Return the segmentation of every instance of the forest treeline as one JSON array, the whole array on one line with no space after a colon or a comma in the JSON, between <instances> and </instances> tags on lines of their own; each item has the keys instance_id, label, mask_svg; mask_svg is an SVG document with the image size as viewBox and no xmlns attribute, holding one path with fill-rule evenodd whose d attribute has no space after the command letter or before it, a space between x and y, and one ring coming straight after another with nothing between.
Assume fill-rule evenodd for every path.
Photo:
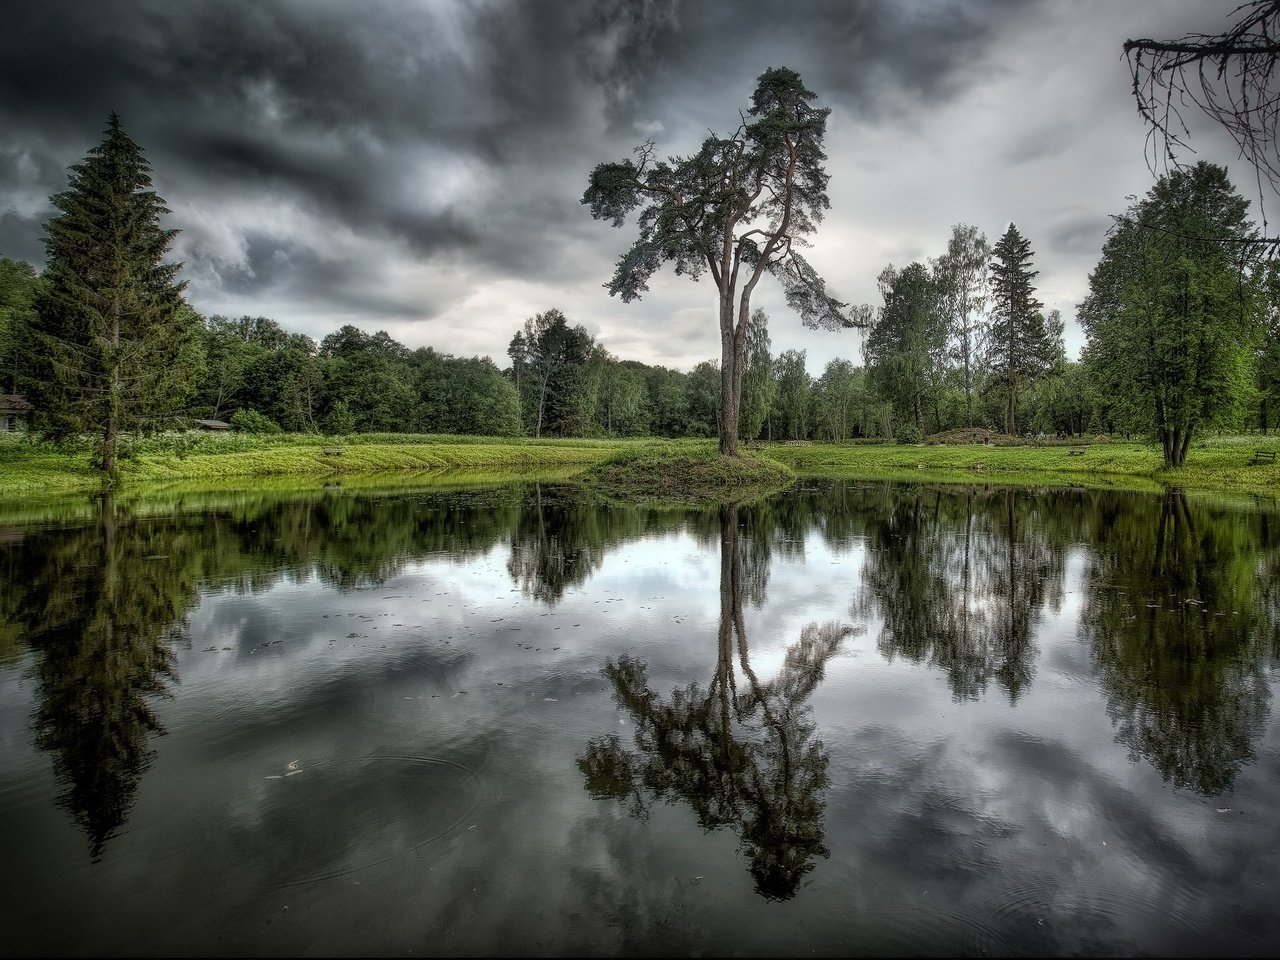
<instances>
[{"instance_id":1,"label":"forest treeline","mask_svg":"<svg viewBox=\"0 0 1280 960\"><path fill-rule=\"evenodd\" d=\"M1033 244L1012 222L994 245L973 225L954 225L945 250L921 262L885 266L879 273L880 304L849 307L850 357L830 360L816 377L809 373L805 350L771 351L770 318L758 308L749 314L737 415L738 438L748 441L892 439L907 443L947 430L975 428L1020 435L1120 434L1160 440L1169 466L1180 466L1197 429L1270 430L1280 414L1280 272L1247 216L1248 207L1220 167L1203 162L1161 177L1150 192L1116 217L1077 313L1087 338L1081 360L1066 359L1062 315L1036 298ZM581 322L550 306L513 330L502 366L489 357L459 357L426 346L412 349L385 333L346 325L317 342L264 316L201 316L186 300L177 265L163 259L176 231L160 228L163 203L150 189L149 166L113 115L105 141L72 169L70 189L51 198L60 212L47 226L48 264L40 274L28 263L0 258L0 392L25 394L34 405L34 427L52 439L99 434L104 471L113 471L115 438L121 431L158 430L200 419L224 420L245 431L318 433L391 432L548 437L711 437L721 434L724 416L720 363L707 359L687 372L616 357ZM133 239L119 250L109 244L114 208L135 225Z\"/></svg>"},{"instance_id":2,"label":"forest treeline","mask_svg":"<svg viewBox=\"0 0 1280 960\"><path fill-rule=\"evenodd\" d=\"M618 358L555 307L531 318L513 334L504 369L487 357L457 357L430 347L410 349L382 331L370 334L348 324L318 342L265 317L202 317L188 307L191 342L183 357L191 390L185 407L190 417L224 420L250 432L291 431L310 433L399 432L560 437L713 437L718 429L720 377L716 361L701 362L689 372ZM757 308L752 318L740 425L742 439L839 441L860 438L909 438L970 426L1051 435L1114 433L1149 436L1147 412L1107 392L1096 371L1100 357L1066 360L1058 311L1049 312L1033 369L1016 394L1002 378L984 314L974 310L964 324L948 322L940 279L953 267L946 257L881 273L887 304L870 332L864 357L831 359L818 376L809 375L805 350L771 351L767 316ZM1280 417L1280 332L1272 311L1270 336L1258 338L1252 368L1240 377L1238 401L1218 425L1227 429L1272 429ZM14 321L32 307L42 277L26 262L0 259L0 349L4 350L0 392L20 392L23 362L10 337ZM972 227L957 227L955 237L974 236ZM1005 423L1013 397L1013 423Z\"/></svg>"}]
</instances>

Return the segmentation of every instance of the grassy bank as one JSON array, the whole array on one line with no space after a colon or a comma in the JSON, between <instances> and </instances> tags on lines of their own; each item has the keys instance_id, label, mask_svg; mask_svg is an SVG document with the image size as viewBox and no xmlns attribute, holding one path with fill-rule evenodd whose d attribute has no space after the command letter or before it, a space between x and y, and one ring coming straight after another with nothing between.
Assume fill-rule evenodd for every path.
<instances>
[{"instance_id":1,"label":"grassy bank","mask_svg":"<svg viewBox=\"0 0 1280 960\"><path fill-rule=\"evenodd\" d=\"M549 468L580 469L612 455L625 447L624 441L542 440L411 435L362 435L332 439L293 435L208 434L138 440L121 463L119 490L178 485L228 486L250 478L327 478L454 471L478 475L518 475ZM50 494L90 492L101 488L101 476L91 467L89 450L62 451L12 438L0 444L0 499Z\"/></svg>"},{"instance_id":2,"label":"grassy bank","mask_svg":"<svg viewBox=\"0 0 1280 960\"><path fill-rule=\"evenodd\" d=\"M714 441L610 440L547 440L382 434L329 438L293 435L188 434L138 440L122 464L118 492L133 494L156 488L189 490L244 487L245 482L292 484L393 476L422 478L447 472L475 483L551 472L564 479L594 465L616 460L610 471L583 478L591 482L608 481L618 497L687 499L689 491L733 491L752 485L775 486L788 471L799 475L944 482L1068 485L1154 491L1170 485L1280 497L1280 464L1248 465L1255 449L1280 451L1280 437L1207 438L1194 444L1186 468L1165 470L1157 446L1117 442L1063 446L784 444L751 445L752 462L735 464L716 462ZM0 437L0 500L22 500L99 490L102 479L90 465L89 450L61 451L16 437ZM770 475L769 460L781 466L783 475Z\"/></svg>"},{"instance_id":3,"label":"grassy bank","mask_svg":"<svg viewBox=\"0 0 1280 960\"><path fill-rule=\"evenodd\" d=\"M1249 465L1256 449L1280 451L1280 437L1210 437L1192 446L1186 467L1165 470L1160 449L1153 444L1113 442L1073 446L891 445L802 444L768 446L763 452L804 476L835 476L951 482L1068 485L1154 491L1175 485L1191 489L1213 489L1280 497L1280 464Z\"/></svg>"}]
</instances>

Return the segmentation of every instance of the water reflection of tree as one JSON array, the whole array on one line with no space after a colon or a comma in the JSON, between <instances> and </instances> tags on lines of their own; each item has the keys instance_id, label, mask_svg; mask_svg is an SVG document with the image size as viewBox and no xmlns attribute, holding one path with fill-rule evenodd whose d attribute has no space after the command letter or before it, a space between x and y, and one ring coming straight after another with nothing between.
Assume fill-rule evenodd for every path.
<instances>
[{"instance_id":1,"label":"water reflection of tree","mask_svg":"<svg viewBox=\"0 0 1280 960\"><path fill-rule=\"evenodd\" d=\"M316 574L323 581L343 590L379 583L401 572L407 562L428 555L456 561L471 560L489 550L512 530L520 513L520 502L512 495L489 491L413 495L361 496L337 489L307 498L271 499L236 510L210 513L207 545L212 566L220 576L239 576L247 589L263 589L282 577L305 578Z\"/></svg>"},{"instance_id":2,"label":"water reflection of tree","mask_svg":"<svg viewBox=\"0 0 1280 960\"><path fill-rule=\"evenodd\" d=\"M721 606L715 672L705 691L696 682L664 699L649 687L645 662L628 656L609 661L604 671L613 686L616 702L630 713L635 725L635 750L628 750L616 734L593 739L577 761L592 796L627 801L634 816L645 817L654 799L688 802L705 830L727 827L735 831L743 844L757 891L766 898L784 900L794 896L816 857L828 855L823 842L823 798L828 758L806 701L821 680L827 663L851 628L835 624L809 626L787 651L782 668L773 680L762 683L751 666L742 610L747 591L737 506L721 507ZM739 669L746 686L739 690Z\"/></svg>"},{"instance_id":3,"label":"water reflection of tree","mask_svg":"<svg viewBox=\"0 0 1280 960\"><path fill-rule=\"evenodd\" d=\"M601 567L608 547L643 536L681 529L686 517L680 512L621 507L591 499L581 489L535 485L526 491L521 507L510 529L511 549L507 565L508 572L523 593L550 606L558 604L568 590L582 585Z\"/></svg>"},{"instance_id":4,"label":"water reflection of tree","mask_svg":"<svg viewBox=\"0 0 1280 960\"><path fill-rule=\"evenodd\" d=\"M884 623L877 644L886 657L900 656L943 669L956 699L976 699L993 679L1015 702L1033 679L1036 649L1032 638L1045 606L1061 602L1065 550L1052 518L1061 507L1052 496L970 488L964 491L886 488L866 527L867 554L862 589L853 606L862 615L877 612Z\"/></svg>"},{"instance_id":5,"label":"water reflection of tree","mask_svg":"<svg viewBox=\"0 0 1280 960\"><path fill-rule=\"evenodd\" d=\"M168 695L168 682L175 681L173 644L195 595L197 574L185 528L168 521L136 522L118 512L109 495L101 501L95 524L47 532L23 541L26 586L17 602L17 615L28 643L38 654L39 703L33 721L36 745L53 754L55 773L64 790L59 799L85 833L94 859L101 857L108 839L126 822L140 779L153 760L150 737L164 733L154 710L155 699Z\"/></svg>"},{"instance_id":6,"label":"water reflection of tree","mask_svg":"<svg viewBox=\"0 0 1280 960\"><path fill-rule=\"evenodd\" d=\"M1254 744L1266 728L1270 697L1266 662L1276 654L1274 596L1274 585L1261 578L1268 567L1275 570L1280 543L1272 516L1265 512L1247 516L1202 502L1191 502L1180 490L1160 497L1110 498L1099 505L1097 544L1088 564L1080 637L1090 642L1118 739L1135 758L1147 758L1167 782L1211 796L1230 790L1240 769L1254 758Z\"/></svg>"}]
</instances>

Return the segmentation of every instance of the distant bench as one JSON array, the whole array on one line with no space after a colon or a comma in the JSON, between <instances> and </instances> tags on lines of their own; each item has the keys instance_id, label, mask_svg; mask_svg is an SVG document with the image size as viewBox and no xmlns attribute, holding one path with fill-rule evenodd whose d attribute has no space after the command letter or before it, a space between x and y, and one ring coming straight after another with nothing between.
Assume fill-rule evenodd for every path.
<instances>
[{"instance_id":1,"label":"distant bench","mask_svg":"<svg viewBox=\"0 0 1280 960\"><path fill-rule=\"evenodd\" d=\"M343 450L339 447L327 447L323 449L324 455L332 456L343 455Z\"/></svg>"},{"instance_id":2,"label":"distant bench","mask_svg":"<svg viewBox=\"0 0 1280 960\"><path fill-rule=\"evenodd\" d=\"M1074 456L1078 455L1082 455L1086 453L1086 449L1069 449L1069 455Z\"/></svg>"},{"instance_id":3,"label":"distant bench","mask_svg":"<svg viewBox=\"0 0 1280 960\"><path fill-rule=\"evenodd\" d=\"M1249 465L1274 464L1277 462L1277 453L1273 451L1256 450L1252 460L1249 461Z\"/></svg>"}]
</instances>

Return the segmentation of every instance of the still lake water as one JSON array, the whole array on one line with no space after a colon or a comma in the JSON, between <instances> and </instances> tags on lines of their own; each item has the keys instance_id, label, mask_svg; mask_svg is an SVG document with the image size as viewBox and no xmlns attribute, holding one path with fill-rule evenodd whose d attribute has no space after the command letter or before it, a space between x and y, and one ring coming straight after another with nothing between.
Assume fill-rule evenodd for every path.
<instances>
[{"instance_id":1,"label":"still lake water","mask_svg":"<svg viewBox=\"0 0 1280 960\"><path fill-rule=\"evenodd\" d=\"M1275 708L1280 650L1280 512L1274 503L1068 490L965 489L812 480L759 506L657 511L585 502L573 487L531 483L478 489L324 490L152 503L76 503L0 523L0 948L4 955L568 955L1273 955L1280 950L1280 734Z\"/></svg>"}]
</instances>

